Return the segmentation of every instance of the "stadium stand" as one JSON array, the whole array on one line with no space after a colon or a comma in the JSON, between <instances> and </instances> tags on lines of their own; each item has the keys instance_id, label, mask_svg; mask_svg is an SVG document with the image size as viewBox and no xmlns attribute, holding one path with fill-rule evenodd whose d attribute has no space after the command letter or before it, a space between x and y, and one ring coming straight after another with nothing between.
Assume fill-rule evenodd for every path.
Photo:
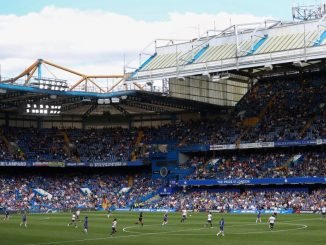
<instances>
[{"instance_id":1,"label":"stadium stand","mask_svg":"<svg viewBox=\"0 0 326 245\"><path fill-rule=\"evenodd\" d=\"M184 165L195 168L195 172L186 178L191 179L207 179L211 178L226 179L243 178L241 179L262 178L278 178L302 176L307 177L326 176L326 157L324 152L299 149L298 152L291 152L279 150L275 152L269 151L263 153L251 152L245 152L241 153L233 152L229 152L229 154L223 154L207 160L203 157L194 157L184 164Z\"/></svg>"},{"instance_id":2,"label":"stadium stand","mask_svg":"<svg viewBox=\"0 0 326 245\"><path fill-rule=\"evenodd\" d=\"M155 54L145 53L149 57L131 72L113 77L122 80L104 90L98 86L94 79L113 76L89 76L64 68L63 70L82 76L80 81L70 87L65 80L46 78L41 68L44 64L60 69L64 67L40 59L18 76L0 83L0 211L6 209L18 211L26 209L33 212L41 212L78 209L114 210L165 209L176 211L184 208L203 211L210 210L229 212L236 210L286 210L290 212L297 210L317 211L325 202L326 164L325 145L326 141L325 82L325 32L319 32L321 22L316 20L294 23L267 20L262 24L232 26L212 36L199 37L188 42L177 42L155 47ZM162 79L162 92L154 86ZM76 89L82 82L84 86L83 92ZM88 88L90 82L96 87L94 91ZM124 87L125 91L117 91L116 87ZM27 80L18 82L25 75ZM37 70L38 77L32 77Z\"/></svg>"},{"instance_id":3,"label":"stadium stand","mask_svg":"<svg viewBox=\"0 0 326 245\"><path fill-rule=\"evenodd\" d=\"M270 190L267 189L263 190L246 190L241 193L238 191L227 191L215 190L215 191L207 189L198 190L194 189L186 192L177 192L172 195L164 197L157 201L146 203L146 207L161 207L168 208L175 207L179 209L186 207L187 209L200 211L201 210L217 210L223 212L232 209L255 210L258 208L262 209L271 210L287 209L318 210L322 207L326 192L319 189L315 190L309 194L306 190L276 190L278 189Z\"/></svg>"}]
</instances>

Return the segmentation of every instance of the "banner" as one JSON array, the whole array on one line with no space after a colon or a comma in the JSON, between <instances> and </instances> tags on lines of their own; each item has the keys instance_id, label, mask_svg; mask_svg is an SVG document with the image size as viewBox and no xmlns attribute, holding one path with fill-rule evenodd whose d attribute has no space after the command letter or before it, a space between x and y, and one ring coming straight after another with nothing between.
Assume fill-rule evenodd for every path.
<instances>
[{"instance_id":1,"label":"banner","mask_svg":"<svg viewBox=\"0 0 326 245\"><path fill-rule=\"evenodd\" d=\"M33 188L33 192L40 195L44 197L45 196L50 200L52 199L53 195L42 189L38 188L34 189Z\"/></svg>"},{"instance_id":2,"label":"banner","mask_svg":"<svg viewBox=\"0 0 326 245\"><path fill-rule=\"evenodd\" d=\"M136 160L138 161L126 161L120 162L122 161L116 162L101 162L89 163L89 167L112 167L129 166L142 166L143 164L144 163L140 160Z\"/></svg>"},{"instance_id":3,"label":"banner","mask_svg":"<svg viewBox=\"0 0 326 245\"><path fill-rule=\"evenodd\" d=\"M293 209L282 209L266 210L262 209L261 212L261 214L271 214L275 213L282 214L290 214L294 213ZM232 209L231 208L230 213L237 214L254 214L258 213L258 210L254 210L240 209Z\"/></svg>"},{"instance_id":4,"label":"banner","mask_svg":"<svg viewBox=\"0 0 326 245\"><path fill-rule=\"evenodd\" d=\"M110 167L131 166L143 166L144 164L142 160L135 160L137 161L109 162L97 162L93 163L83 162L54 162L56 161L50 162L45 162L15 161L0 161L0 167L17 167L48 167Z\"/></svg>"},{"instance_id":5,"label":"banner","mask_svg":"<svg viewBox=\"0 0 326 245\"><path fill-rule=\"evenodd\" d=\"M279 184L325 184L326 182L326 178L322 177L294 177L292 178L274 178L240 179L220 179L186 180L181 180L178 182L180 187L181 186L192 186L199 185L197 186L204 185L202 186L213 185L256 185Z\"/></svg>"},{"instance_id":6,"label":"banner","mask_svg":"<svg viewBox=\"0 0 326 245\"><path fill-rule=\"evenodd\" d=\"M35 167L65 167L65 163L63 162L34 162L31 164Z\"/></svg>"},{"instance_id":7,"label":"banner","mask_svg":"<svg viewBox=\"0 0 326 245\"><path fill-rule=\"evenodd\" d=\"M116 208L115 211L124 211L141 212L176 212L176 209L168 209L160 208L156 209L148 208L136 208L132 209L126 208Z\"/></svg>"},{"instance_id":8,"label":"banner","mask_svg":"<svg viewBox=\"0 0 326 245\"><path fill-rule=\"evenodd\" d=\"M127 162L96 162L94 163L89 163L89 167L114 167L123 166L127 166Z\"/></svg>"},{"instance_id":9,"label":"banner","mask_svg":"<svg viewBox=\"0 0 326 245\"><path fill-rule=\"evenodd\" d=\"M212 150L225 150L236 149L236 145L234 144L228 144L224 145L210 145L209 149Z\"/></svg>"},{"instance_id":10,"label":"banner","mask_svg":"<svg viewBox=\"0 0 326 245\"><path fill-rule=\"evenodd\" d=\"M198 144L194 145L184 146L178 147L178 150L181 152L192 152L207 151L211 148L210 147L209 145L201 145Z\"/></svg>"},{"instance_id":11,"label":"banner","mask_svg":"<svg viewBox=\"0 0 326 245\"><path fill-rule=\"evenodd\" d=\"M10 162L12 161L7 162L9 161L0 161L0 167L13 166L21 167L25 167L28 166L27 162L21 161L23 162L14 161Z\"/></svg>"},{"instance_id":12,"label":"banner","mask_svg":"<svg viewBox=\"0 0 326 245\"><path fill-rule=\"evenodd\" d=\"M276 147L289 146L298 146L313 145L317 145L317 141L315 140L295 140L291 141L276 141L275 144ZM319 145L321 143L320 140L318 141Z\"/></svg>"},{"instance_id":13,"label":"banner","mask_svg":"<svg viewBox=\"0 0 326 245\"><path fill-rule=\"evenodd\" d=\"M316 213L316 211L308 210L297 210L296 213L305 214L312 214Z\"/></svg>"},{"instance_id":14,"label":"banner","mask_svg":"<svg viewBox=\"0 0 326 245\"><path fill-rule=\"evenodd\" d=\"M265 148L274 147L274 142L259 142L255 143L247 143L239 144L238 148L240 149L244 149L259 148Z\"/></svg>"},{"instance_id":15,"label":"banner","mask_svg":"<svg viewBox=\"0 0 326 245\"><path fill-rule=\"evenodd\" d=\"M71 162L65 163L65 166L68 167L82 167L87 166L87 163L81 162L77 163Z\"/></svg>"},{"instance_id":16,"label":"banner","mask_svg":"<svg viewBox=\"0 0 326 245\"><path fill-rule=\"evenodd\" d=\"M222 150L243 149L247 149L264 148L283 147L296 146L315 145L319 145L326 144L326 139L319 139L315 140L301 140L285 141L265 142L246 143L242 143L237 146L236 144L223 144L225 145L217 144L211 145L209 146L209 150Z\"/></svg>"},{"instance_id":17,"label":"banner","mask_svg":"<svg viewBox=\"0 0 326 245\"><path fill-rule=\"evenodd\" d=\"M168 187L165 187L163 188L159 191L160 196L161 195L171 195L172 193L172 188Z\"/></svg>"}]
</instances>

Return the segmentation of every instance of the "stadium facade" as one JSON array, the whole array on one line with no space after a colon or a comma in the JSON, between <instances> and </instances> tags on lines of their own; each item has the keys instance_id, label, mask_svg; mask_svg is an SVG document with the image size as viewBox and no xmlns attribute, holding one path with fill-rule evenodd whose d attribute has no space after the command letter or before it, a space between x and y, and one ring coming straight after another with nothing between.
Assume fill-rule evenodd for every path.
<instances>
[{"instance_id":1,"label":"stadium facade","mask_svg":"<svg viewBox=\"0 0 326 245\"><path fill-rule=\"evenodd\" d=\"M120 203L107 187L95 188L96 184L87 184L76 181L76 189L88 188L74 197L83 199L86 207L114 206L121 209L144 207L151 211L160 208L177 210L183 207L178 203L171 204L168 198L172 196L182 199L186 193L206 193L206 197L215 199L211 193L236 193L224 194L230 198L249 193L265 192L270 193L280 192L283 198L288 200L293 193L297 193L303 203L292 205L281 203L268 205L257 197L257 202L247 206L232 203L232 207L220 200L215 202L215 206L207 204L187 203L189 208L204 210L211 209L235 212L260 208L282 212L305 211L319 211L325 196L326 173L325 152L325 71L326 43L325 17L315 20L296 22L286 22L267 20L261 23L234 25L222 31L212 30L205 36L186 42L171 42L167 45L155 47L155 51L135 70L122 75L88 76L40 59L15 78L1 80L0 93L1 152L0 165L5 170L12 167L28 168L55 167L88 169L123 167L122 172L132 170L141 173L145 169L151 177L142 179L143 185L136 181L137 176L131 175L126 184L130 198ZM60 191L49 187L42 181L36 183L26 177L35 195L26 207L42 210L67 207L59 204L54 208L49 201L49 195L59 195ZM74 84L70 85L64 80L43 77L42 65L49 65L82 77ZM114 86L104 89L93 80L102 78L122 78ZM8 207L7 193L2 193L0 205ZM315 196L315 203L305 202L303 197ZM48 179L49 183L60 183L60 179L52 176ZM156 91L153 85L161 83L161 91ZM69 208L74 208L81 202L69 203ZM99 177L99 182L104 183L106 178ZM117 175L113 175L115 180L122 181ZM138 192L145 186L152 188ZM63 183L68 185L68 180L63 177ZM119 83L125 89L118 91ZM22 184L12 175L15 183ZM24 195L24 191L20 191L16 196ZM89 83L95 89L91 92ZM79 88L84 83L84 90Z\"/></svg>"}]
</instances>

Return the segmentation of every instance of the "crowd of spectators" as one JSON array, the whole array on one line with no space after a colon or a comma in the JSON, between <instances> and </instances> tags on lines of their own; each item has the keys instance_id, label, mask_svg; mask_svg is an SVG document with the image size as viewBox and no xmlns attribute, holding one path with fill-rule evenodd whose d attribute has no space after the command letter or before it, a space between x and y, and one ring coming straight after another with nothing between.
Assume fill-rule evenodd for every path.
<instances>
[{"instance_id":1,"label":"crowd of spectators","mask_svg":"<svg viewBox=\"0 0 326 245\"><path fill-rule=\"evenodd\" d=\"M166 144L182 147L197 144L203 145L218 144L232 144L254 142L293 140L303 139L307 140L314 139L326 139L325 98L326 90L325 83L319 79L306 80L290 79L284 80L264 80L257 82L235 107L229 115L213 120L203 119L196 121L177 121L173 124L168 124L158 127L126 128L84 129L67 129L61 130L56 128L46 129L2 127L0 137L0 160L12 160L19 161L24 160L39 161L94 162L101 161L112 162L133 160L148 156L150 151L155 151L153 145L158 144ZM252 126L244 125L245 120L255 117L258 121Z\"/></svg>"},{"instance_id":2,"label":"crowd of spectators","mask_svg":"<svg viewBox=\"0 0 326 245\"><path fill-rule=\"evenodd\" d=\"M305 132L304 128L311 119L313 119L323 113L324 108L326 88L324 83L320 81L305 82L293 81L289 82L279 81L277 83L282 83L282 88L276 93L275 100L267 110L261 122L253 131L253 136L260 141L294 140L299 139L306 139L306 140L326 137L323 129L316 134L312 134L312 130L316 131L310 125ZM250 138L242 140L250 140ZM312 121L315 123L316 119Z\"/></svg>"},{"instance_id":3,"label":"crowd of spectators","mask_svg":"<svg viewBox=\"0 0 326 245\"><path fill-rule=\"evenodd\" d=\"M159 196L158 190L163 186L162 180L154 180L145 175L136 174L128 176L100 174L95 175L65 176L50 176L32 175L28 177L7 175L0 178L0 207L12 210L28 210L45 212L51 210L67 210L81 208L98 208L102 206L106 203L107 207L122 208L133 208L137 204L142 203L140 207L149 208L171 208L179 210L183 208L198 210L211 210L227 211L231 209L245 209L254 210L257 208L275 210L273 209L317 210L322 206L326 196L326 189L318 189L309 193L307 188L293 188L265 189L249 187L243 191L236 189L225 189L197 188L188 190L181 188L177 188L171 195ZM152 193L155 193L156 198L141 199ZM41 194L35 189L41 189L47 192ZM84 191L80 188L87 188L90 192ZM52 197L47 196L48 192Z\"/></svg>"},{"instance_id":4,"label":"crowd of spectators","mask_svg":"<svg viewBox=\"0 0 326 245\"><path fill-rule=\"evenodd\" d=\"M158 190L164 183L160 180L155 181L146 175L109 175L95 174L97 175L63 176L53 176L31 175L27 177L19 176L1 176L0 181L0 207L5 207L14 210L20 210L25 209L43 211L56 209L63 210L78 208L96 208L101 206L105 202L109 207L113 206L116 208L125 208L132 207L135 202L141 202L141 198ZM43 194L36 189L40 189L47 192ZM82 191L82 188L88 188L89 191ZM51 198L47 193L52 194Z\"/></svg>"},{"instance_id":5,"label":"crowd of spectators","mask_svg":"<svg viewBox=\"0 0 326 245\"><path fill-rule=\"evenodd\" d=\"M55 128L47 129L21 128L3 127L3 137L7 143L0 137L0 161L28 161L41 162L45 161L66 162L115 162L133 160L137 159L137 153L140 158L139 150L135 144L138 131L121 128L91 129L84 130L78 129L68 129L62 130Z\"/></svg>"},{"instance_id":6,"label":"crowd of spectators","mask_svg":"<svg viewBox=\"0 0 326 245\"><path fill-rule=\"evenodd\" d=\"M147 202L145 206L149 208L174 208L179 210L184 208L194 210L217 210L222 212L232 209L237 209L254 210L259 209L274 210L287 209L291 208L295 210L319 210L324 204L326 196L326 190L322 189L316 190L310 193L307 191L296 191L295 189L289 190L254 190L256 189L246 190L241 193L238 191L226 191L220 192L219 190L201 189L200 190L178 191L171 195L162 197L158 200Z\"/></svg>"},{"instance_id":7,"label":"crowd of spectators","mask_svg":"<svg viewBox=\"0 0 326 245\"><path fill-rule=\"evenodd\" d=\"M86 162L106 161L108 162L127 161L131 159L131 155L136 141L137 135L138 130L131 130L119 127L119 128L94 129L82 130L67 130L67 134L70 140L70 148L73 155L78 157L81 161Z\"/></svg>"},{"instance_id":8,"label":"crowd of spectators","mask_svg":"<svg viewBox=\"0 0 326 245\"><path fill-rule=\"evenodd\" d=\"M186 178L191 179L230 179L241 178L245 179L260 178L272 178L295 177L326 177L326 154L321 150L311 151L300 149L301 151L294 153L286 151L274 151L246 153L247 152L241 153L235 152L227 154L222 154L218 156L209 158L207 157L194 157L182 164L183 167L192 167L195 169L193 173Z\"/></svg>"}]
</instances>

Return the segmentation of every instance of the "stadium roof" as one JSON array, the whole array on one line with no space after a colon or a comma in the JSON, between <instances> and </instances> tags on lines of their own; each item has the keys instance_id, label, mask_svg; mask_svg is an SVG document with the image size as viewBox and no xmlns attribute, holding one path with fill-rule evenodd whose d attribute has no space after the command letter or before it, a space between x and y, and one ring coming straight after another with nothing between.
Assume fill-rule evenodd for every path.
<instances>
[{"instance_id":1,"label":"stadium roof","mask_svg":"<svg viewBox=\"0 0 326 245\"><path fill-rule=\"evenodd\" d=\"M38 104L36 105L60 106L61 111L61 115L76 115L80 116L99 115L106 113L113 115L120 114L125 116L138 114L165 113L178 113L188 111L213 111L217 112L222 108L205 103L199 103L189 100L173 98L161 93L142 91L126 91L106 93L96 93L77 91L56 91L44 90L30 87L4 84L0 84L0 111L25 114L28 105Z\"/></svg>"},{"instance_id":2,"label":"stadium roof","mask_svg":"<svg viewBox=\"0 0 326 245\"><path fill-rule=\"evenodd\" d=\"M222 31L212 30L208 31L206 36L185 42L181 41L173 42L160 46L156 42L154 54L144 54L149 56L137 69L130 73L110 75L86 75L50 62L40 59L35 62L16 77L0 81L0 111L7 111L24 113L25 106L29 103L60 105L62 114L86 116L96 114L100 115L105 113L126 115L150 113L178 113L184 111L211 111L218 112L222 108L235 106L258 78L275 74L291 74L307 70L325 69L326 45L326 17L316 20L297 22L286 22L267 20L261 23L234 25ZM79 78L72 84L57 78L47 66L66 72ZM120 79L111 86L104 88L98 85L96 79ZM50 79L45 76L46 71L54 77ZM54 89L49 89L53 84ZM24 76L25 80L21 81Z\"/></svg>"},{"instance_id":3,"label":"stadium roof","mask_svg":"<svg viewBox=\"0 0 326 245\"><path fill-rule=\"evenodd\" d=\"M295 22L287 22L268 20L261 23L253 23L249 24L233 25L222 31L214 30L207 31L207 35L187 42L175 42L172 40L168 45L158 46L155 41L155 52L150 55L147 53L147 59L135 70L129 76L128 81L137 82L160 79L175 78L203 74L208 74L268 66L294 62L322 59L326 57L326 39L325 16L318 20Z\"/></svg>"}]
</instances>

